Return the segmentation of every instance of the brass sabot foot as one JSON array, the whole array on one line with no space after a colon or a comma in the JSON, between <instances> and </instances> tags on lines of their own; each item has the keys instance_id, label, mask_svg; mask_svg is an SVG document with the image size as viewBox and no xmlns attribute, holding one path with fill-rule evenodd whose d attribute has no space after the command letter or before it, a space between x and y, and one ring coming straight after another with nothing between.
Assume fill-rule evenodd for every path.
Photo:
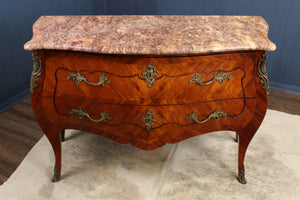
<instances>
[{"instance_id":1,"label":"brass sabot foot","mask_svg":"<svg viewBox=\"0 0 300 200\"><path fill-rule=\"evenodd\" d=\"M59 170L57 165L55 163L54 170L54 175L52 179L52 182L58 182L60 179L60 175Z\"/></svg>"},{"instance_id":2,"label":"brass sabot foot","mask_svg":"<svg viewBox=\"0 0 300 200\"><path fill-rule=\"evenodd\" d=\"M247 182L245 176L245 170L244 165L243 165L240 172L238 176L238 181L242 184L246 184Z\"/></svg>"}]
</instances>

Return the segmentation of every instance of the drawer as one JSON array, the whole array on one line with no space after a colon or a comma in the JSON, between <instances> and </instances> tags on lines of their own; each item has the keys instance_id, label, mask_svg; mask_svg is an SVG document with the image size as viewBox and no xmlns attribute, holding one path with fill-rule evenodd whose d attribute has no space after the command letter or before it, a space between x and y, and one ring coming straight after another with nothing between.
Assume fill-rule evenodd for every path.
<instances>
[{"instance_id":1,"label":"drawer","mask_svg":"<svg viewBox=\"0 0 300 200\"><path fill-rule=\"evenodd\" d=\"M245 109L248 109L245 100L232 100L210 103L191 104L181 105L149 106L138 106L114 104L104 104L96 102L91 102L60 98L55 98L54 102L54 106L58 114L65 117L73 123L86 124L86 125L91 124L96 126L100 125L111 126L117 126L130 125L134 127L147 130L154 129L158 129L170 124L176 125L180 127L183 126L189 126L194 124L198 124L201 126L210 126L232 124L236 124L232 121L238 122L233 118L238 118ZM239 122L238 125L241 126L248 123L244 120Z\"/></svg>"},{"instance_id":2,"label":"drawer","mask_svg":"<svg viewBox=\"0 0 300 200\"><path fill-rule=\"evenodd\" d=\"M240 68L233 69L229 71L215 71L188 73L175 77L164 77L156 81L155 86L148 87L142 79L138 76L128 77L124 77L100 71L91 72L85 71L72 71L61 68L56 71L56 78L55 97L60 97L73 98L91 101L98 101L105 103L144 105L181 104L187 103L208 101L229 99L240 98L244 98L243 84L242 80L244 77L244 71Z\"/></svg>"},{"instance_id":3,"label":"drawer","mask_svg":"<svg viewBox=\"0 0 300 200\"><path fill-rule=\"evenodd\" d=\"M42 103L47 117L53 124L68 129L76 129L94 133L121 143L130 143L134 146L146 150L152 150L162 146L167 143L175 143L194 136L214 131L223 130L230 130L235 131L246 126L254 116L256 104L256 99L234 100L230 100L219 102L181 105L157 106L138 106L124 105L104 104L96 102L89 102L72 99L58 98L52 98L42 98Z\"/></svg>"},{"instance_id":4,"label":"drawer","mask_svg":"<svg viewBox=\"0 0 300 200\"><path fill-rule=\"evenodd\" d=\"M70 53L58 53L54 55L50 54L46 61L46 65L50 65L49 69L46 73L51 74L52 78L47 79L45 85L50 87L44 87L43 96L51 96L69 98L73 98L90 101L97 101L103 103L108 103L138 105L156 105L192 103L231 99L251 98L255 98L255 89L254 82L251 75L255 71L251 54L235 54L207 56L181 57L168 57L164 58L154 57L150 58L142 57L123 57ZM60 54L66 55L62 59ZM244 89L247 84L247 91Z\"/></svg>"}]
</instances>

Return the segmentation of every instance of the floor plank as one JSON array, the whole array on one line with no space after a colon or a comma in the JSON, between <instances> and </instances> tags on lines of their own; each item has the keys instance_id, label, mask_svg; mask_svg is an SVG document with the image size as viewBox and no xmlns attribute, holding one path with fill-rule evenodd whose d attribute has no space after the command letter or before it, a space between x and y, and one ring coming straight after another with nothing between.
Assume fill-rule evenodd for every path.
<instances>
[{"instance_id":1,"label":"floor plank","mask_svg":"<svg viewBox=\"0 0 300 200\"><path fill-rule=\"evenodd\" d=\"M11 108L3 113L0 114L0 184L6 181L16 169L25 157L30 150L39 140L43 135L43 133L40 128L35 118L31 106L30 97L22 102ZM285 92L277 90L271 90L268 101L268 108L288 113L300 115L300 95Z\"/></svg>"},{"instance_id":2,"label":"floor plank","mask_svg":"<svg viewBox=\"0 0 300 200\"><path fill-rule=\"evenodd\" d=\"M292 114L295 114L300 115L300 95L298 95L291 93L286 92L278 90L271 89L271 91L268 100L268 108L275 110Z\"/></svg>"}]
</instances>

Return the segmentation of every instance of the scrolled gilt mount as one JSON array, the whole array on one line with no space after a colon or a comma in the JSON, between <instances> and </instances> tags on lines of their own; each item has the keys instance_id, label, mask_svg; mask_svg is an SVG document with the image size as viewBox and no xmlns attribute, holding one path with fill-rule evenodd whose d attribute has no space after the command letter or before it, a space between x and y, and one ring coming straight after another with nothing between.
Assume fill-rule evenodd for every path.
<instances>
[{"instance_id":1,"label":"scrolled gilt mount","mask_svg":"<svg viewBox=\"0 0 300 200\"><path fill-rule=\"evenodd\" d=\"M148 85L146 86L150 87L155 84L155 79L154 77L158 76L157 73L156 69L155 71L154 63L153 65L150 61L147 66L148 68L147 70L143 70L142 74L145 79L148 83Z\"/></svg>"},{"instance_id":2,"label":"scrolled gilt mount","mask_svg":"<svg viewBox=\"0 0 300 200\"><path fill-rule=\"evenodd\" d=\"M259 61L257 66L258 68L257 73L258 77L260 77L261 78L260 83L264 85L261 87L265 90L267 95L269 95L270 91L269 86L268 76L266 72L266 63L268 58L266 52L262 55L262 57Z\"/></svg>"},{"instance_id":3,"label":"scrolled gilt mount","mask_svg":"<svg viewBox=\"0 0 300 200\"><path fill-rule=\"evenodd\" d=\"M193 112L185 118L188 119L190 119L195 120L193 121L199 124L204 123L211 119L218 120L219 120L220 117L225 117L223 118L227 117L227 114L223 111L218 111L218 107L214 112L210 114L207 118L201 121L198 120L198 116L197 114Z\"/></svg>"},{"instance_id":4,"label":"scrolled gilt mount","mask_svg":"<svg viewBox=\"0 0 300 200\"><path fill-rule=\"evenodd\" d=\"M229 82L231 79L232 81L232 79L231 75L227 72L223 73L222 70L219 70L219 71L210 81L203 83L200 76L196 73L195 74L189 82L190 83L197 83L198 85L205 86L210 84L214 82L215 81L220 82L218 83L223 84L227 78Z\"/></svg>"},{"instance_id":5,"label":"scrolled gilt mount","mask_svg":"<svg viewBox=\"0 0 300 200\"><path fill-rule=\"evenodd\" d=\"M154 116L152 111L150 110L149 109L146 113L146 114L147 115L142 117L142 122L147 126L146 129L148 129L152 128L154 124L153 122L156 121L156 117Z\"/></svg>"},{"instance_id":6,"label":"scrolled gilt mount","mask_svg":"<svg viewBox=\"0 0 300 200\"><path fill-rule=\"evenodd\" d=\"M95 119L91 118L87 111L82 109L81 107L78 109L71 109L70 113L68 114L79 117L80 119L87 118L92 121L95 122L100 122L108 120L111 120L112 119L104 110L101 114L100 112L100 117L99 119Z\"/></svg>"},{"instance_id":7,"label":"scrolled gilt mount","mask_svg":"<svg viewBox=\"0 0 300 200\"><path fill-rule=\"evenodd\" d=\"M78 69L77 73L72 72L68 74L68 75L65 80L69 80L68 81L72 79L72 81L73 79L78 86L82 81L83 81L90 85L96 86L99 85L104 86L105 83L110 84L110 82L105 75L105 73L103 73L103 74L99 76L99 82L95 83L89 82L85 76L85 74L80 72Z\"/></svg>"},{"instance_id":8,"label":"scrolled gilt mount","mask_svg":"<svg viewBox=\"0 0 300 200\"><path fill-rule=\"evenodd\" d=\"M37 87L36 81L37 82L39 79L40 74L41 76L42 70L41 65L41 60L37 55L36 51L33 51L32 54L33 66L33 70L31 75L30 88L30 92L32 93L34 92L34 88Z\"/></svg>"}]
</instances>

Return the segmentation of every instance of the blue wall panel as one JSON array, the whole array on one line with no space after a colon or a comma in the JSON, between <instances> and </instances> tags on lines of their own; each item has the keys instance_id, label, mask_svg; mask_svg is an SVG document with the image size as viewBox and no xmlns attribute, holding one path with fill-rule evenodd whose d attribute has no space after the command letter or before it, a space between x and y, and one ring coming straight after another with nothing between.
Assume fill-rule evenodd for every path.
<instances>
[{"instance_id":1,"label":"blue wall panel","mask_svg":"<svg viewBox=\"0 0 300 200\"><path fill-rule=\"evenodd\" d=\"M104 14L104 10L101 8L105 1L83 0L37 0L11 0L1 2L0 11L0 26L1 30L0 35L0 70L1 74L0 83L0 110L6 109L8 105L13 105L13 101L17 103L16 98L21 94L27 94L23 91L28 91L32 67L31 52L28 52L23 49L23 44L30 40L32 36L32 24L42 15L65 15L94 14L95 12ZM95 10L95 6L97 6L98 10Z\"/></svg>"},{"instance_id":2,"label":"blue wall panel","mask_svg":"<svg viewBox=\"0 0 300 200\"><path fill-rule=\"evenodd\" d=\"M155 14L155 10L156 6L155 7L156 2L151 0L107 0L107 14L112 15L151 15Z\"/></svg>"}]
</instances>

